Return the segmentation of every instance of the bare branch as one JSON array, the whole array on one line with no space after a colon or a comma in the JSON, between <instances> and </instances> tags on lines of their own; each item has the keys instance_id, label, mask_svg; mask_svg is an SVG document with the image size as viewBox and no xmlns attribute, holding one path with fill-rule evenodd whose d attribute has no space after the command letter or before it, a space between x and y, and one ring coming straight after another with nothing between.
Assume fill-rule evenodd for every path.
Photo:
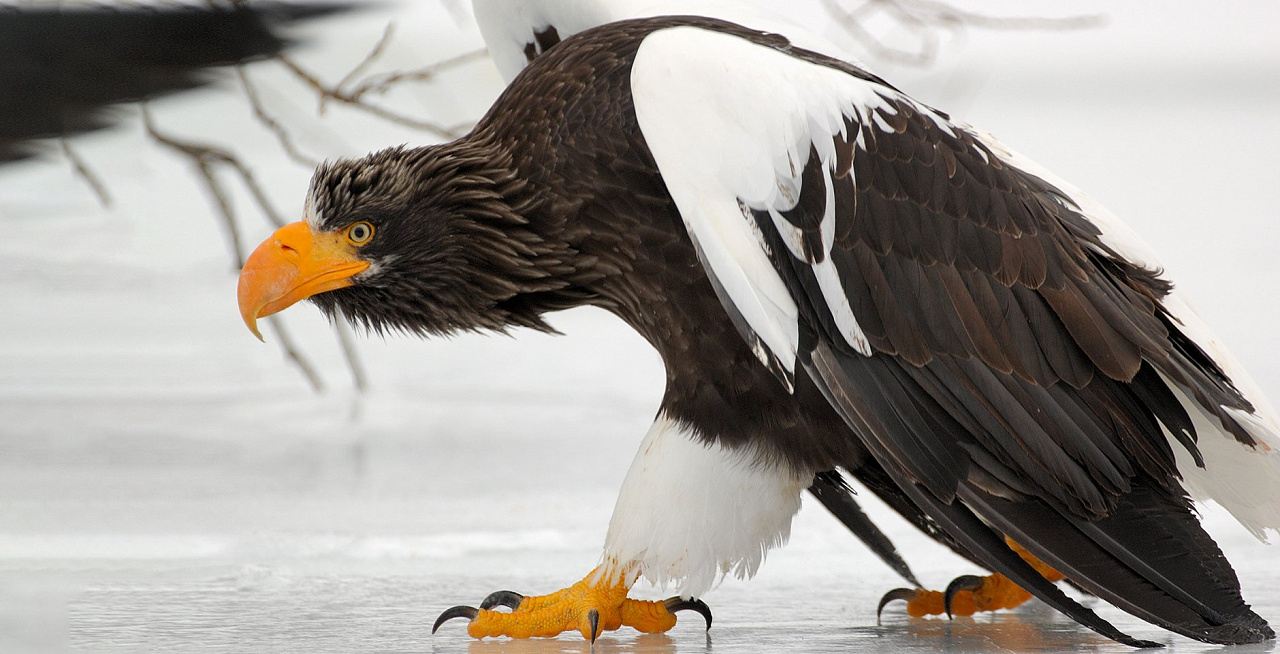
<instances>
[{"instance_id":1,"label":"bare branch","mask_svg":"<svg viewBox=\"0 0 1280 654\"><path fill-rule=\"evenodd\" d=\"M97 175L91 170L87 164L72 147L67 138L60 138L59 142L64 155L71 164L75 173L87 184L97 197L101 206L109 208L112 204L112 199L105 186Z\"/></svg>"},{"instance_id":2,"label":"bare branch","mask_svg":"<svg viewBox=\"0 0 1280 654\"><path fill-rule=\"evenodd\" d=\"M916 66L925 66L935 61L937 48L936 36L926 34L921 36L922 41L919 51L912 52L893 47L885 43L863 26L879 8L879 3L871 0L853 10L847 10L836 0L824 0L825 9L850 36L867 48L871 55L881 60Z\"/></svg>"},{"instance_id":3,"label":"bare branch","mask_svg":"<svg viewBox=\"0 0 1280 654\"><path fill-rule=\"evenodd\" d=\"M376 43L360 62L334 85L328 85L284 54L277 55L277 59L295 75L319 94L318 113L323 115L330 101L342 103L394 123L430 132L441 138L451 139L459 136L473 124L469 122L449 126L404 115L368 101L365 96L371 93L384 94L396 85L406 82L427 82L444 70L473 62L482 58L488 53L483 50L470 52L417 69L361 77L386 50L394 33L394 23L389 23Z\"/></svg>"},{"instance_id":4,"label":"bare branch","mask_svg":"<svg viewBox=\"0 0 1280 654\"><path fill-rule=\"evenodd\" d=\"M278 320L278 316L273 315L266 318L288 360L294 363L312 387L316 393L325 391L325 386L321 377L315 369L296 346L290 333L284 327L284 323Z\"/></svg>"},{"instance_id":5,"label":"bare branch","mask_svg":"<svg viewBox=\"0 0 1280 654\"><path fill-rule=\"evenodd\" d=\"M285 222L268 199L264 191L247 167L237 159L233 157L222 162L233 168L238 174L246 187L254 198L257 204L270 223L277 228L284 226Z\"/></svg>"},{"instance_id":6,"label":"bare branch","mask_svg":"<svg viewBox=\"0 0 1280 654\"><path fill-rule=\"evenodd\" d=\"M485 51L470 52L414 70L368 75L367 71L386 52L394 33L394 23L389 23L378 40L364 58L334 85L329 85L282 53L276 57L287 69L319 94L318 113L323 115L329 102L342 103L390 122L429 132L441 138L457 138L471 123L450 127L404 115L366 100L366 95L386 93L397 85L408 82L428 82L445 69L471 63L485 56ZM217 167L228 166L236 173L265 217L276 227L285 224L250 170L231 152L215 145L180 139L157 131L147 106L142 105L142 116L146 131L151 138L191 161L223 224L237 268L243 267L245 256L230 194L218 178ZM288 130L267 111L258 90L243 66L237 66L236 71L255 118L273 134L287 156L295 163L310 168L319 165L317 161L301 152ZM316 369L306 360L281 322L272 317L267 317L287 358L293 362L316 391L323 391L324 384ZM334 331L348 366L355 389L362 393L367 387L367 380L347 322L340 316L334 323ZM88 181L105 201L105 192L80 159L64 144L64 150L80 175ZM212 6L218 0L204 0ZM235 4L246 0L226 0Z\"/></svg>"},{"instance_id":7,"label":"bare branch","mask_svg":"<svg viewBox=\"0 0 1280 654\"><path fill-rule=\"evenodd\" d=\"M147 132L152 138L191 159L201 171L212 171L211 164L224 164L236 171L253 196L260 209L270 222L277 227L284 226L284 222L249 169L234 155L223 149L215 146L187 141L181 141L173 137L159 133L155 128L146 105L142 105L143 121ZM238 261L243 265L238 238L235 245ZM210 175L206 175L207 183L217 186L217 181ZM230 229L231 233L238 234L233 224Z\"/></svg>"},{"instance_id":8,"label":"bare branch","mask_svg":"<svg viewBox=\"0 0 1280 654\"><path fill-rule=\"evenodd\" d=\"M254 86L250 81L247 71L243 65L237 65L236 70L247 98L256 118L275 135L285 153L296 163L305 167L313 168L319 165L319 161L302 154L296 147L289 133L280 123L267 113Z\"/></svg>"},{"instance_id":9,"label":"bare branch","mask_svg":"<svg viewBox=\"0 0 1280 654\"><path fill-rule=\"evenodd\" d=\"M440 138L451 139L461 135L457 127L452 128L402 115L379 106L368 103L340 88L327 86L315 76L284 55L278 55L277 59L321 96L320 110L323 111L326 100L333 100L353 107L394 123L433 133Z\"/></svg>"},{"instance_id":10,"label":"bare branch","mask_svg":"<svg viewBox=\"0 0 1280 654\"><path fill-rule=\"evenodd\" d=\"M232 256L236 263L237 270L243 267L245 261L238 226L233 211L233 207L228 196L214 174L211 161L207 158L197 157L192 159L200 174L199 178L203 181L207 191L214 200L227 233L227 237L232 246Z\"/></svg>"},{"instance_id":11,"label":"bare branch","mask_svg":"<svg viewBox=\"0 0 1280 654\"><path fill-rule=\"evenodd\" d=\"M422 83L430 81L442 71L485 59L489 55L487 50L481 49L459 55L415 70L392 73L368 77L351 91L352 96L358 98L369 92L384 93L397 84L405 82L415 82Z\"/></svg>"},{"instance_id":12,"label":"bare branch","mask_svg":"<svg viewBox=\"0 0 1280 654\"><path fill-rule=\"evenodd\" d=\"M394 22L389 22L385 28L382 35L375 45L361 62L349 72L336 84L335 88L343 88L358 78L385 50L394 31ZM354 98L359 99L361 92L357 90L350 95Z\"/></svg>"},{"instance_id":13,"label":"bare branch","mask_svg":"<svg viewBox=\"0 0 1280 654\"><path fill-rule=\"evenodd\" d=\"M242 268L245 260L238 226L228 194L215 175L214 167L219 164L229 166L236 172L264 215L276 226L283 226L283 221L250 171L231 153L218 147L181 140L157 131L148 109L144 103L141 107L144 126L148 135L158 142L190 159L213 200L227 232L237 269ZM313 366L306 360L281 322L272 316L268 320L278 337L287 359L294 362L316 392L323 392L323 381ZM340 319L333 326L357 392L363 392L367 385L363 366L344 320Z\"/></svg>"},{"instance_id":14,"label":"bare branch","mask_svg":"<svg viewBox=\"0 0 1280 654\"><path fill-rule=\"evenodd\" d=\"M1082 15L1057 18L1020 16L1016 17L995 16L964 10L938 0L866 0L852 9L847 8L840 0L823 0L824 9L850 36L867 48L871 55L879 59L908 65L921 66L932 64L940 52L941 32L945 31L957 36L969 28L1004 30L1068 30L1092 28L1105 23L1105 17L1098 15ZM915 36L920 42L914 50L906 50L889 45L865 27L875 15L882 15Z\"/></svg>"},{"instance_id":15,"label":"bare branch","mask_svg":"<svg viewBox=\"0 0 1280 654\"><path fill-rule=\"evenodd\" d=\"M1039 30L1050 31L1088 29L1098 27L1104 24L1106 20L1104 15L1092 14L1058 17L1024 16L994 16L968 11L936 0L873 0L879 3L892 6L900 11L913 14L925 22L951 23L973 27L1001 30Z\"/></svg>"},{"instance_id":16,"label":"bare branch","mask_svg":"<svg viewBox=\"0 0 1280 654\"><path fill-rule=\"evenodd\" d=\"M350 370L354 387L359 393L363 393L367 387L367 379L362 365L359 360L354 340L352 338L350 322L341 314L335 314L334 328Z\"/></svg>"},{"instance_id":17,"label":"bare branch","mask_svg":"<svg viewBox=\"0 0 1280 654\"><path fill-rule=\"evenodd\" d=\"M233 259L236 263L236 269L243 267L245 260L238 225L235 219L233 208L226 193L213 173L213 164L220 161L231 161L235 158L228 153L214 147L176 140L157 131L147 105L143 104L141 108L144 127L148 135L156 141L185 156L195 165L198 175L215 204L227 235Z\"/></svg>"}]
</instances>

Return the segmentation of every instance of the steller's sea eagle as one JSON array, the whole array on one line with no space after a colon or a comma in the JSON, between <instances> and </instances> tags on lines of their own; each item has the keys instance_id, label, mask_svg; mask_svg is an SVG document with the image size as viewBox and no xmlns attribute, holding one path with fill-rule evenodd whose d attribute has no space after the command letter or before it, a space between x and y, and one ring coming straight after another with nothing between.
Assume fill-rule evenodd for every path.
<instances>
[{"instance_id":1,"label":"steller's sea eagle","mask_svg":"<svg viewBox=\"0 0 1280 654\"><path fill-rule=\"evenodd\" d=\"M803 492L820 472L841 468L886 482L874 491L918 525L925 520L966 555L1102 635L1145 647L1062 593L1036 566L1155 624L1205 642L1246 643L1273 638L1273 631L1241 598L1236 574L1193 514L1189 493L1214 499L1257 533L1280 527L1280 425L1239 366L1176 294L1152 253L1121 223L1082 193L980 132L912 99L858 66L791 44L786 38L715 19L684 16L623 21L584 31L534 57L469 135L447 144L395 148L322 165L312 180L302 221L283 227L257 248L241 273L238 303L247 326L304 298L372 330L433 334L519 326L548 330L541 314L582 305L600 306L623 318L659 351L668 373L662 407L622 485L599 567L576 584L544 597L497 592L479 609L455 606L440 617L468 617L471 636L548 636L575 629L588 638L623 625L664 632L684 607L710 613L696 599L723 573L753 574L768 549L784 541ZM677 584L681 595L663 603L630 600L627 591L640 578Z\"/></svg>"}]
</instances>

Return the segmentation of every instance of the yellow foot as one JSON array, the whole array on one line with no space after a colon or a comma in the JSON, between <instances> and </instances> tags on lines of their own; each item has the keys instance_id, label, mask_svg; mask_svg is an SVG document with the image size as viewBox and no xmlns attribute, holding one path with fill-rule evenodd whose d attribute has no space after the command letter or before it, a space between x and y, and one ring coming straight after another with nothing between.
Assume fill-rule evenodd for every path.
<instances>
[{"instance_id":1,"label":"yellow foot","mask_svg":"<svg viewBox=\"0 0 1280 654\"><path fill-rule=\"evenodd\" d=\"M433 625L433 633L447 620L461 616L469 619L468 634L475 638L505 636L513 638L552 637L574 629L593 642L601 633L628 626L645 633L662 633L676 626L676 611L693 610L704 616L708 630L712 621L710 609L701 601L674 597L664 601L647 601L628 599L626 595L635 577L625 573L607 573L598 568L582 580L567 588L548 595L526 597L511 591L498 591L486 598L479 609L467 606L456 606L443 612ZM491 610L498 606L507 606L512 612Z\"/></svg>"},{"instance_id":2,"label":"yellow foot","mask_svg":"<svg viewBox=\"0 0 1280 654\"><path fill-rule=\"evenodd\" d=\"M957 615L965 616L980 612L1014 608L1031 599L1032 595L1001 574L993 574L985 577L966 575L955 578L944 591L899 588L890 591L883 596L877 608L877 621L886 605L899 599L907 602L906 610L909 615L916 617L945 614L949 617ZM1006 538L1006 543L1038 572L1052 583L1065 579L1061 573L1039 560L1015 542Z\"/></svg>"}]
</instances>

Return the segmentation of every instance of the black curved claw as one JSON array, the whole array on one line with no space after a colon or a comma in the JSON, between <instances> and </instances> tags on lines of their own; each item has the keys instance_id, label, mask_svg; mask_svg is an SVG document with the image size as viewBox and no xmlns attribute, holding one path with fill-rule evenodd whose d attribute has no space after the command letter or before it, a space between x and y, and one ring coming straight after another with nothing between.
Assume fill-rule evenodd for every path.
<instances>
[{"instance_id":1,"label":"black curved claw","mask_svg":"<svg viewBox=\"0 0 1280 654\"><path fill-rule=\"evenodd\" d=\"M443 623L451 619L462 617L466 618L470 621L475 619L478 614L478 610L472 607L463 605L459 605L450 608L441 613L434 623L432 630L433 635Z\"/></svg>"},{"instance_id":2,"label":"black curved claw","mask_svg":"<svg viewBox=\"0 0 1280 654\"><path fill-rule=\"evenodd\" d=\"M517 609L525 597L517 592L506 590L500 590L492 593L485 598L480 605L480 609L486 610L490 610L497 606L504 606L513 610Z\"/></svg>"},{"instance_id":3,"label":"black curved claw","mask_svg":"<svg viewBox=\"0 0 1280 654\"><path fill-rule=\"evenodd\" d=\"M590 609L588 614L591 630L591 641L593 645L599 633L599 612L595 609Z\"/></svg>"},{"instance_id":4,"label":"black curved claw","mask_svg":"<svg viewBox=\"0 0 1280 654\"><path fill-rule=\"evenodd\" d=\"M948 585L944 592L944 609L949 619L952 618L951 606L954 596L961 590L976 591L981 588L985 581L983 577L971 575L962 575L952 580Z\"/></svg>"},{"instance_id":5,"label":"black curved claw","mask_svg":"<svg viewBox=\"0 0 1280 654\"><path fill-rule=\"evenodd\" d=\"M664 601L665 608L672 614L682 610L690 610L695 611L703 616L705 620L707 630L711 629L713 618L712 613L708 605L700 599L685 599L676 595Z\"/></svg>"},{"instance_id":6,"label":"black curved claw","mask_svg":"<svg viewBox=\"0 0 1280 654\"><path fill-rule=\"evenodd\" d=\"M896 588L885 593L878 603L876 616L878 625L880 624L881 616L883 610L889 602L900 600L905 602L909 602L916 597L916 590L907 588Z\"/></svg>"}]
</instances>

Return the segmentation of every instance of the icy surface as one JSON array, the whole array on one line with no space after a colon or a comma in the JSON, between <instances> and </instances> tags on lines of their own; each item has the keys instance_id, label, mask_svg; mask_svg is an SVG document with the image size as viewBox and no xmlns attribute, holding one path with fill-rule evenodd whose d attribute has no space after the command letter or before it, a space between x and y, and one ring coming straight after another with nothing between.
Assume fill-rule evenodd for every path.
<instances>
[{"instance_id":1,"label":"icy surface","mask_svg":"<svg viewBox=\"0 0 1280 654\"><path fill-rule=\"evenodd\" d=\"M372 387L363 397L352 392L332 338L314 308L299 306L284 316L327 380L328 392L314 395L274 346L254 342L238 319L225 238L187 164L147 141L129 111L124 128L75 143L112 190L116 204L106 211L56 157L0 170L0 255L5 269L0 287L0 651L183 652L586 652L578 636L537 642L469 641L459 622L428 633L435 614L453 604L477 602L495 588L544 593L576 580L596 563L617 487L661 399L662 365L644 342L606 313L584 310L554 316L563 338L518 331L511 337L468 335L446 340L364 340L360 346ZM903 89L986 129L1097 197L1152 243L1205 316L1273 398L1280 396L1280 348L1275 347L1279 186L1275 154L1280 151L1280 50L1259 26L1280 24L1274 3L1145 3L1064 3L1059 12L1113 11L1109 27L1085 33L970 34L967 47L926 72L880 69ZM909 619L891 608L877 627L873 609L881 593L901 583L810 500L796 521L790 546L772 553L756 580L729 580L706 596L717 617L709 637L690 619L666 636L606 635L598 652L1045 651L1128 652L1034 602L1014 612L954 621ZM310 170L288 162L230 82L222 89L155 104L159 127L189 138L225 142L244 157L288 216L297 212ZM319 120L311 97L271 64L250 69L270 109L292 126L301 148L315 157L338 156L429 137L333 107ZM381 67L406 68L467 51L479 43L473 29L425 1L398 10L398 36ZM489 64L477 64L386 99L404 109L451 122L477 116L500 86ZM1260 614L1280 624L1278 552L1253 540L1220 511L1206 507L1206 522L1240 573L1246 597ZM297 56L335 81L379 38L388 15L386 8L306 31L327 41ZM936 587L973 570L864 497L865 502L924 581ZM1100 603L1096 610L1133 635L1166 643L1176 652L1218 651L1154 628ZM236 206L247 247L270 232L238 189Z\"/></svg>"}]
</instances>

